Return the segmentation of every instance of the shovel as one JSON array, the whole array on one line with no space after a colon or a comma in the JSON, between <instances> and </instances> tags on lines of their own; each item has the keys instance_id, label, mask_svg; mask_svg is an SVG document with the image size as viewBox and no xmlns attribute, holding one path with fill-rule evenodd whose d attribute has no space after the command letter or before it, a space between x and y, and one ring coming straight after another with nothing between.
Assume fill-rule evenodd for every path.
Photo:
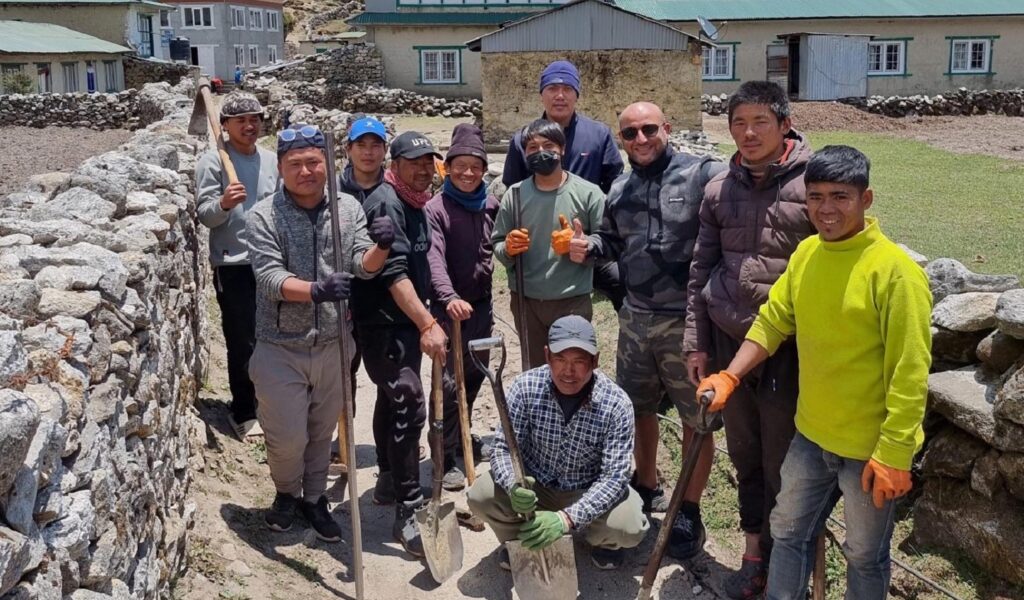
<instances>
[{"instance_id":1,"label":"shovel","mask_svg":"<svg viewBox=\"0 0 1024 600\"><path fill-rule=\"evenodd\" d=\"M650 600L654 583L668 543L673 523L681 507L685 492L688 487L696 467L704 438L717 428L716 420L720 419L720 413L714 414L709 422L707 409L713 398L713 391L706 391L699 399L698 425L695 429L695 433L687 449L683 465L663 520L650 558L644 572L640 588L636 597L637 600Z\"/></svg>"},{"instance_id":2,"label":"shovel","mask_svg":"<svg viewBox=\"0 0 1024 600\"><path fill-rule=\"evenodd\" d=\"M514 587L519 598L526 600L572 600L578 597L578 583L572 537L567 535L547 547L537 551L524 548L519 540L511 540L505 543L509 553ZM510 417L501 377L507 359L503 337L499 336L474 340L468 343L471 359L486 376L491 383L500 420L511 459L514 474L519 485L527 485L521 456ZM495 373L478 357L477 351L500 350L500 365ZM527 520L532 519L533 514L523 515Z\"/></svg>"},{"instance_id":3,"label":"shovel","mask_svg":"<svg viewBox=\"0 0 1024 600\"><path fill-rule=\"evenodd\" d=\"M463 560L463 547L454 502L441 503L442 489L444 444L443 417L442 368L439 356L433 360L431 388L431 426L428 435L431 447L433 475L433 492L430 500L425 507L418 510L415 516L422 542L427 563L432 576L437 583L442 583L461 569Z\"/></svg>"},{"instance_id":4,"label":"shovel","mask_svg":"<svg viewBox=\"0 0 1024 600\"><path fill-rule=\"evenodd\" d=\"M452 341L454 364L454 370L456 385L461 438L467 481L470 486L474 483L476 478L475 467L475 458L473 452L468 404L466 395L464 365L462 348L461 321L453 319L453 334Z\"/></svg>"},{"instance_id":5,"label":"shovel","mask_svg":"<svg viewBox=\"0 0 1024 600\"><path fill-rule=\"evenodd\" d=\"M210 90L211 88L209 78L201 77L198 81L195 102L188 127L187 133L198 137L210 134L214 139L223 168L230 184L238 183L237 174L226 149L220 124L219 112L215 107Z\"/></svg>"},{"instance_id":6,"label":"shovel","mask_svg":"<svg viewBox=\"0 0 1024 600\"><path fill-rule=\"evenodd\" d=\"M344 464L352 466L352 473L346 474L348 486L352 533L353 571L357 600L364 600L364 591L361 525L357 485L354 438L348 434L343 439L339 437L339 455L343 457ZM342 378L342 409L339 421L339 429L343 424L345 432L352 432L353 408L353 401L350 374L351 358L345 341L344 328L346 327L347 301L341 300L335 304L340 334L338 339ZM333 133L325 132L325 145L328 179L328 198L331 220L335 272L343 271L343 261L341 243L341 226L338 208L337 182Z\"/></svg>"}]
</instances>

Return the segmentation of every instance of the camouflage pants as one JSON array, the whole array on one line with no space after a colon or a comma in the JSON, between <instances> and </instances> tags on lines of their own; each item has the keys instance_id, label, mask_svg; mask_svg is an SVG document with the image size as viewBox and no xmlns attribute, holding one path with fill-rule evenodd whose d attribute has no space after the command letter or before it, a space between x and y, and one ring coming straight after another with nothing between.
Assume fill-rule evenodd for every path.
<instances>
[{"instance_id":1,"label":"camouflage pants","mask_svg":"<svg viewBox=\"0 0 1024 600\"><path fill-rule=\"evenodd\" d=\"M666 393L679 412L682 422L692 426L696 424L697 415L696 392L688 378L685 355L682 349L685 315L672 316L638 312L624 306L619 312L619 331L616 370L616 382L631 398L637 417L654 415L662 398Z\"/></svg>"}]
</instances>

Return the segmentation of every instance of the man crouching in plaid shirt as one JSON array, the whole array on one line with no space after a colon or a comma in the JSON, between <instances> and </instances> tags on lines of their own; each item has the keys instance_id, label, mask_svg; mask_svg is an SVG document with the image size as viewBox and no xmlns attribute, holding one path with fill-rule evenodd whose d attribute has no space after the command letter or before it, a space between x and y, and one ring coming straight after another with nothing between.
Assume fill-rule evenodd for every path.
<instances>
[{"instance_id":1,"label":"man crouching in plaid shirt","mask_svg":"<svg viewBox=\"0 0 1024 600\"><path fill-rule=\"evenodd\" d=\"M569 532L582 532L592 549L592 562L600 569L615 569L622 564L625 549L638 546L649 528L639 495L629 486L634 440L634 419L631 401L624 391L597 369L599 355L594 327L582 317L573 315L557 319L550 328L545 349L546 365L525 372L515 379L508 393L509 414L522 455L529 487L516 484L503 428L497 428L491 456L491 472L478 478L468 493L469 508L490 526L501 543L518 538L526 548L541 549ZM499 565L510 570L508 553L503 545L499 552ZM533 512L535 517L527 522L521 515Z\"/></svg>"}]
</instances>

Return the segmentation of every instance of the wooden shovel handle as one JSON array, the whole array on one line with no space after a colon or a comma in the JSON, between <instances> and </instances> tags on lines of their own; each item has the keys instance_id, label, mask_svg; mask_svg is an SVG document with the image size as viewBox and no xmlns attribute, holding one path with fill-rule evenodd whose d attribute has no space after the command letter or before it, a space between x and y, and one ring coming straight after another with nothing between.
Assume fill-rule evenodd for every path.
<instances>
[{"instance_id":1,"label":"wooden shovel handle","mask_svg":"<svg viewBox=\"0 0 1024 600\"><path fill-rule=\"evenodd\" d=\"M209 122L210 130L215 140L216 145L223 167L224 171L228 178L229 184L234 184L239 182L235 168L227 152L225 144L223 140L222 131L220 124L219 113L213 102L209 87L204 85L199 88L199 93L205 105L207 117Z\"/></svg>"},{"instance_id":2,"label":"wooden shovel handle","mask_svg":"<svg viewBox=\"0 0 1024 600\"><path fill-rule=\"evenodd\" d=\"M468 484L472 485L476 479L475 466L475 458L473 452L470 425L470 418L466 392L463 353L462 349L461 322L453 319L453 332L452 341L455 377L457 395L462 447Z\"/></svg>"}]
</instances>

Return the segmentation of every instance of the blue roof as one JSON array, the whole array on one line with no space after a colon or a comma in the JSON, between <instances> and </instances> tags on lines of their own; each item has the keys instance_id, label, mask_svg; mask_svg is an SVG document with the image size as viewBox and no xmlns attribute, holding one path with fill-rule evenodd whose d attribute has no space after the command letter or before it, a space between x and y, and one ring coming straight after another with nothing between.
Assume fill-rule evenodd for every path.
<instances>
[{"instance_id":1,"label":"blue roof","mask_svg":"<svg viewBox=\"0 0 1024 600\"><path fill-rule=\"evenodd\" d=\"M796 19L954 17L1024 15L1024 1L1020 0L612 0L618 7L659 20L674 21L693 21L699 16L717 20L763 20Z\"/></svg>"}]
</instances>

